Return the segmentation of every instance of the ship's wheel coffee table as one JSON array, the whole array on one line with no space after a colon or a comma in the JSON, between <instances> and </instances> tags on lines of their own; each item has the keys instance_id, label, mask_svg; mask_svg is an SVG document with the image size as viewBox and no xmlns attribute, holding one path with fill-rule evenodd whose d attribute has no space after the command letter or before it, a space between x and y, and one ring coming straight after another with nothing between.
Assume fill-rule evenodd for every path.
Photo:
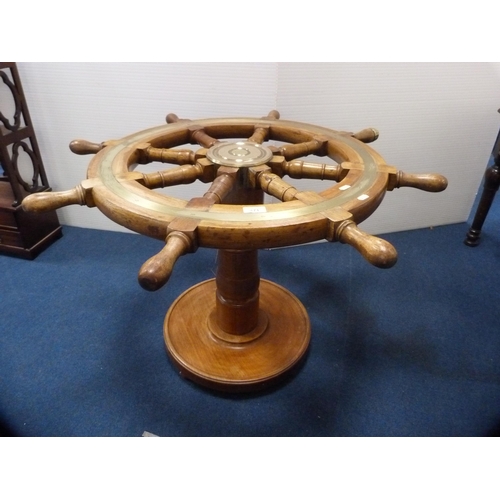
<instances>
[{"instance_id":1,"label":"ship's wheel coffee table","mask_svg":"<svg viewBox=\"0 0 500 500\"><path fill-rule=\"evenodd\" d=\"M200 247L218 248L218 267L215 279L202 282L183 293L169 308L164 325L164 338L170 358L184 376L202 385L225 391L246 391L260 389L280 380L294 369L307 351L310 338L310 325L307 313L300 301L285 288L259 277L258 249L297 245L324 239L352 245L373 265L386 269L396 263L397 251L387 242L364 232L356 226L376 210L388 190L404 186L437 192L446 189L447 179L437 174L406 174L386 164L382 157L366 144L378 138L377 130L366 129L354 134L297 122L280 120L277 110L262 118L229 118L185 120L169 114L166 125L139 132L121 139L96 144L85 141L73 141L69 146L76 154L95 154L88 167L87 179L71 190L55 193L46 192L30 195L23 202L24 210L35 212L53 210L69 204L96 206L113 221L138 233L165 241L165 247L143 265L139 272L139 283L152 292L167 283L177 258ZM205 194L187 201L152 190L197 181L211 183ZM300 191L284 180L284 176L327 180L324 191ZM151 174L134 170L138 165L153 162L172 164L167 168ZM309 155L329 158L327 163L306 160ZM281 202L264 203L264 192ZM199 145L198 149L181 148L188 145Z\"/></svg>"}]
</instances>

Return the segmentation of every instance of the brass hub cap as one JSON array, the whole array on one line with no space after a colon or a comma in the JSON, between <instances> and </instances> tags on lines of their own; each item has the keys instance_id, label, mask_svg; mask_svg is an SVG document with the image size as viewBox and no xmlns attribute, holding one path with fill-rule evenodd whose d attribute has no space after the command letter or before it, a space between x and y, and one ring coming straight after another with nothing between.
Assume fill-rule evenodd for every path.
<instances>
[{"instance_id":1,"label":"brass hub cap","mask_svg":"<svg viewBox=\"0 0 500 500\"><path fill-rule=\"evenodd\" d=\"M225 142L217 144L208 150L206 154L207 158L212 162L219 165L230 167L252 167L261 165L269 161L273 156L272 151L268 148L259 144L247 141L239 141L237 142Z\"/></svg>"}]
</instances>

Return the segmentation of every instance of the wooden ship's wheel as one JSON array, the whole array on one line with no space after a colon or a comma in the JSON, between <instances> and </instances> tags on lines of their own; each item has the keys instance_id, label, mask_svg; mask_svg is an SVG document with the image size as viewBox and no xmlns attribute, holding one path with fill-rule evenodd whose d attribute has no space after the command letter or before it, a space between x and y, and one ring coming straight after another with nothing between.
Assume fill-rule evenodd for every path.
<instances>
[{"instance_id":1,"label":"wooden ship's wheel","mask_svg":"<svg viewBox=\"0 0 500 500\"><path fill-rule=\"evenodd\" d=\"M297 298L286 289L259 276L258 249L296 245L325 239L352 245L373 265L386 269L395 264L398 254L390 243L361 231L357 225L374 213L388 190L405 186L436 192L446 189L447 179L437 174L406 174L386 164L382 157L367 144L378 138L377 130L366 129L356 133L341 132L318 126L279 119L279 112L273 111L263 118L229 118L186 120L170 114L165 125L139 132L119 140L112 140L98 144L77 140L69 146L75 154L95 154L88 167L87 179L69 191L31 194L23 202L24 210L38 212L52 210L71 204L96 206L111 220L138 233L165 241L164 248L144 264L139 271L139 283L147 290L157 290L166 283L178 258L201 247L218 248L218 266L216 278L198 284L183 293L168 309L164 325L164 338L170 358L182 375L202 385L225 391L246 391L263 388L281 379L299 364L307 350L310 338L310 324L306 310ZM211 184L205 194L187 201L152 190L197 181ZM299 190L284 180L284 176L330 181L321 192ZM143 173L134 170L138 165L159 162L174 165L153 173ZM309 155L328 158L328 164L305 160ZM264 192L281 202L264 203ZM187 149L188 144L200 147Z\"/></svg>"}]
</instances>

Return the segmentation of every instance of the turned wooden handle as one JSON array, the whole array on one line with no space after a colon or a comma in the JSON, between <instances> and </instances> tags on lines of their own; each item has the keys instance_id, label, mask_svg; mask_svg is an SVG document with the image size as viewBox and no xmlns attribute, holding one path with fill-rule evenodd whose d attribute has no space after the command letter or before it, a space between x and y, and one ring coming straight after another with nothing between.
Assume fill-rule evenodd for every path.
<instances>
[{"instance_id":1,"label":"turned wooden handle","mask_svg":"<svg viewBox=\"0 0 500 500\"><path fill-rule=\"evenodd\" d=\"M337 230L337 240L343 243L347 243L357 249L365 259L373 265L380 268L388 268L393 266L397 260L397 251L390 243L380 238L370 235L359 229L355 223L350 220L345 223L341 224Z\"/></svg>"},{"instance_id":2,"label":"turned wooden handle","mask_svg":"<svg viewBox=\"0 0 500 500\"><path fill-rule=\"evenodd\" d=\"M179 117L177 115L173 113L168 113L166 117L166 122L170 124L171 123L175 123L179 121Z\"/></svg>"},{"instance_id":3,"label":"turned wooden handle","mask_svg":"<svg viewBox=\"0 0 500 500\"><path fill-rule=\"evenodd\" d=\"M399 171L397 177L396 187L411 187L430 192L440 192L445 190L448 184L447 178L439 174L428 173L426 174L409 174Z\"/></svg>"},{"instance_id":4,"label":"turned wooden handle","mask_svg":"<svg viewBox=\"0 0 500 500\"><path fill-rule=\"evenodd\" d=\"M80 185L70 190L58 192L47 192L35 193L27 196L22 202L22 208L28 212L38 212L36 213L51 211L66 206L74 204L85 205L85 195L84 190Z\"/></svg>"},{"instance_id":5,"label":"turned wooden handle","mask_svg":"<svg viewBox=\"0 0 500 500\"><path fill-rule=\"evenodd\" d=\"M188 252L192 247L192 242L190 238L182 232L174 231L168 235L165 247L159 253L152 257L143 264L139 272L138 279L141 286L146 290L151 291L155 291L165 285L169 279L173 270L174 265L178 258Z\"/></svg>"},{"instance_id":6,"label":"turned wooden handle","mask_svg":"<svg viewBox=\"0 0 500 500\"><path fill-rule=\"evenodd\" d=\"M359 140L364 143L369 143L373 142L378 139L379 135L379 133L377 129L371 128L367 128L355 133L351 136Z\"/></svg>"},{"instance_id":7,"label":"turned wooden handle","mask_svg":"<svg viewBox=\"0 0 500 500\"><path fill-rule=\"evenodd\" d=\"M278 175L265 171L259 175L258 179L261 189L268 194L282 201L289 201L293 200L298 192L296 188L282 180Z\"/></svg>"},{"instance_id":8,"label":"turned wooden handle","mask_svg":"<svg viewBox=\"0 0 500 500\"><path fill-rule=\"evenodd\" d=\"M102 143L93 143L86 140L82 140L78 139L71 142L69 146L70 150L74 153L80 155L95 154L101 150L106 146Z\"/></svg>"},{"instance_id":9,"label":"turned wooden handle","mask_svg":"<svg viewBox=\"0 0 500 500\"><path fill-rule=\"evenodd\" d=\"M265 119L278 120L280 117L280 113L276 110L271 110L266 117L264 117Z\"/></svg>"}]
</instances>

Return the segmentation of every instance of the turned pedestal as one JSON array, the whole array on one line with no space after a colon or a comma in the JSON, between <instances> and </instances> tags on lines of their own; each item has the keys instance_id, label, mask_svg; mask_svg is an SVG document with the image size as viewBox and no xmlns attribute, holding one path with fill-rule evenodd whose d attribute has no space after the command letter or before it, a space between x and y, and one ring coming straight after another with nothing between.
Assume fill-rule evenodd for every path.
<instances>
[{"instance_id":1,"label":"turned pedestal","mask_svg":"<svg viewBox=\"0 0 500 500\"><path fill-rule=\"evenodd\" d=\"M266 280L260 280L257 251L219 250L218 255L218 268L216 278L195 285L180 296L169 309L164 324L164 337L168 353L182 375L207 387L229 391L244 391L264 388L279 381L297 365L306 352L310 338L310 325L306 309L295 296L283 287Z\"/></svg>"}]
</instances>

